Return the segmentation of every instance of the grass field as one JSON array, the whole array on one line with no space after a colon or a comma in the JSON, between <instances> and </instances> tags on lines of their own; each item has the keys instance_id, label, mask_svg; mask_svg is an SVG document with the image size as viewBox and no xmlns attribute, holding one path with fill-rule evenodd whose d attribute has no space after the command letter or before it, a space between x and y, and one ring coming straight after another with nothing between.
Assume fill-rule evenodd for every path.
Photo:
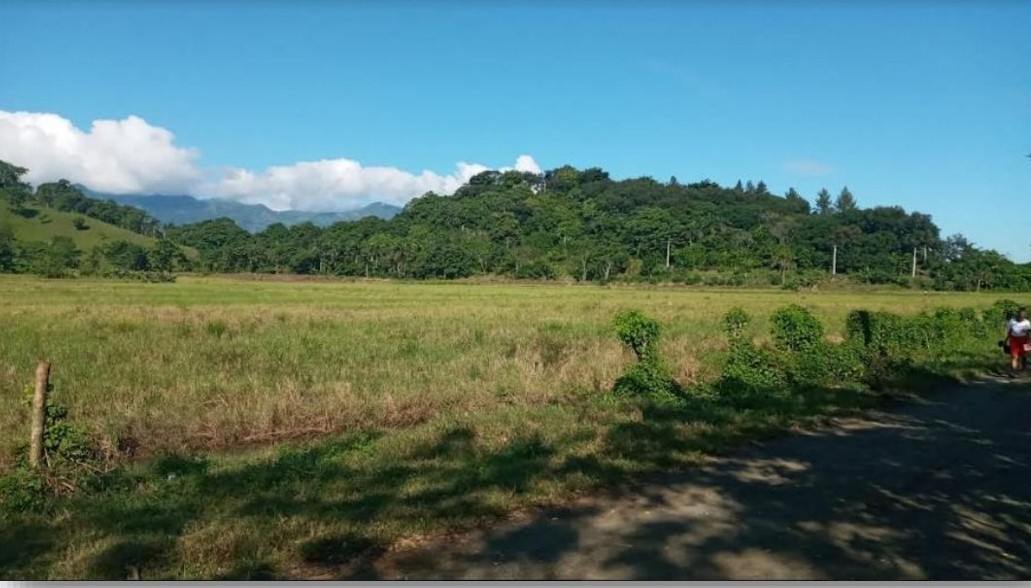
<instances>
[{"instance_id":1,"label":"grass field","mask_svg":"<svg viewBox=\"0 0 1031 588\"><path fill-rule=\"evenodd\" d=\"M800 294L775 291L692 291L679 288L617 288L560 286L257 281L182 277L176 284L152 285L112 281L55 281L0 277L1 362L4 367L0 398L6 407L16 406L40 356L53 360L56 392L81 420L110 438L132 436L147 453L164 448L219 448L360 427L413 425L447 414L488 413L501 409L530 410L593 395L609 389L630 359L610 331L613 313L632 306L660 319L666 329L663 354L672 360L680 383L690 384L714 375L714 356L725 348L719 333L719 318L726 309L739 304L756 314L755 334L767 332L763 319L774 308L796 301L813 308L834 334L842 330L845 312L858 306L912 312L940 305L987 306L996 296L904 293L852 293ZM0 422L2 445L10 448L21 417L18 410L4 410Z\"/></svg>"},{"instance_id":2,"label":"grass field","mask_svg":"<svg viewBox=\"0 0 1031 588\"><path fill-rule=\"evenodd\" d=\"M8 202L0 200L0 224L10 226L16 240L24 242L49 242L54 236L69 236L80 250L87 251L102 243L123 240L146 247L153 245L154 239L95 219L76 214L58 211L54 209L29 206L23 207L28 211L28 215L16 214L11 210ZM76 229L73 223L76 218L82 218L88 227L85 231Z\"/></svg>"},{"instance_id":3,"label":"grass field","mask_svg":"<svg viewBox=\"0 0 1031 588\"><path fill-rule=\"evenodd\" d=\"M144 570L144 578L309 577L346 575L348 566L402 538L463 528L523 507L562 502L575 493L623 482L640 473L682 465L746 438L778 430L796 419L868 406L873 399L856 390L812 392L801 404L742 411L716 402L677 415L612 399L607 392L632 359L616 340L609 324L616 311L634 307L660 320L665 330L662 349L680 383L689 387L715 378L725 347L718 322L725 309L740 305L756 315L750 333L760 339L767 333L766 316L792 301L814 309L832 336L842 334L845 313L859 307L908 313L941 306L985 308L1001 296L990 294L924 294L917 292L795 292L557 285L308 281L183 277L171 285L91 280L54 281L0 275L0 443L9 469L12 452L29 431L24 393L39 357L53 361L54 398L69 407L71 417L110 447L135 447L140 461L106 478L99 493L62 502L47 518L27 517L0 528L0 577L124 578L132 566Z\"/></svg>"}]
</instances>

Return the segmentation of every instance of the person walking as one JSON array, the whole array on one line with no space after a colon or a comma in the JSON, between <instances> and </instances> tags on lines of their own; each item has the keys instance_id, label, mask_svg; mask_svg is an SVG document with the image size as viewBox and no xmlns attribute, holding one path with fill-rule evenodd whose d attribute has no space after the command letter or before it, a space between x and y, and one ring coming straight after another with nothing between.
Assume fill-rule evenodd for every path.
<instances>
[{"instance_id":1,"label":"person walking","mask_svg":"<svg viewBox=\"0 0 1031 588\"><path fill-rule=\"evenodd\" d=\"M1026 357L1031 347L1031 322L1028 318L1026 308L1020 308L1016 316L1008 320L1006 338L1011 358L1011 366L1013 375L1026 368Z\"/></svg>"}]
</instances>

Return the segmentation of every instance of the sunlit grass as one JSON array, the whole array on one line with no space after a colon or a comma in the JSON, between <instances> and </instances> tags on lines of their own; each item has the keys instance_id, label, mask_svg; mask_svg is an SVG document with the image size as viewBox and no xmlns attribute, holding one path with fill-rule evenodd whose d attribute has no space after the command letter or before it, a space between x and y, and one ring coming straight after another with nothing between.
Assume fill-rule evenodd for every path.
<instances>
[{"instance_id":1,"label":"sunlit grass","mask_svg":"<svg viewBox=\"0 0 1031 588\"><path fill-rule=\"evenodd\" d=\"M167 448L221 448L375 426L408 426L446 415L486 412L509 406L536 407L568 402L609 389L629 360L610 331L610 318L620 309L635 307L660 320L665 328L663 350L683 384L705 381L715 374L715 358L725 347L719 332L719 316L731 306L743 306L756 316L753 332L761 338L766 331L765 317L775 308L796 301L813 309L834 333L840 334L846 312L857 307L913 312L941 305L985 307L997 296L900 292L820 293L600 286L314 281L295 282L185 277L173 284L1 277L0 282L0 405L0 443L7 453L22 440L27 416L21 401L38 359L52 360L55 397L70 408L74 419L113 441L130 437L147 453Z\"/></svg>"},{"instance_id":2,"label":"sunlit grass","mask_svg":"<svg viewBox=\"0 0 1031 588\"><path fill-rule=\"evenodd\" d=\"M814 309L832 336L841 335L846 312L859 307L907 313L943 306L987 308L998 296L901 292L795 292L555 285L268 280L184 277L174 284L0 277L0 441L6 457L28 434L24 390L40 357L53 361L54 398L70 408L70 418L110 446L130 438L148 458L129 463L100 479L101 488L54 501L45 515L15 512L0 522L0 578L177 579L335 577L359 574L374 555L406 538L462 530L524 508L563 503L575 494L618 485L646 473L682 467L745 440L772 434L799 420L864 408L876 402L876 395L852 388L798 391L750 407L730 398L709 398L677 409L612 398L607 392L632 359L617 343L609 324L616 311L634 307L662 321L662 352L680 383L688 387L713 380L726 347L718 324L724 311L738 305L753 313L752 337L765 338L769 313L793 301Z\"/></svg>"}]
</instances>

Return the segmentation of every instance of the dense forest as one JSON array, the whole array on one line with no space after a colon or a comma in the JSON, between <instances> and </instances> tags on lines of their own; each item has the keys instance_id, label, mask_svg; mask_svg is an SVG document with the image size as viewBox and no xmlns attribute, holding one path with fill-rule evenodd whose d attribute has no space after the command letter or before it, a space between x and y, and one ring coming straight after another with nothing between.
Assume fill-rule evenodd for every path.
<instances>
[{"instance_id":1,"label":"dense forest","mask_svg":"<svg viewBox=\"0 0 1031 588\"><path fill-rule=\"evenodd\" d=\"M65 180L32 188L20 180L26 170L0 161L0 193L15 211L29 204L71 211L160 239L150 249L126 243L108 243L86 254L69 250L68 243L16 243L0 222L0 271L39 271L39 267L83 273L138 271L264 272L420 279L449 279L487 275L527 279L571 279L579 281L639 280L718 285L772 284L795 288L814 285L833 273L858 283L893 284L940 290L1031 290L1031 264L1014 264L996 251L979 249L960 235L943 237L929 215L893 207L862 208L847 187L834 194L823 188L811 203L791 188L784 196L770 193L762 181L723 187L711 181L682 184L674 177L664 184L648 177L616 181L600 168L580 170L566 166L540 174L486 171L476 176L449 197L428 193L409 202L402 212L390 220L371 217L321 228L309 222L289 227L279 223L253 234L226 218L179 226L164 225L137 208L89 198ZM176 245L194 248L199 254L190 260Z\"/></svg>"}]
</instances>

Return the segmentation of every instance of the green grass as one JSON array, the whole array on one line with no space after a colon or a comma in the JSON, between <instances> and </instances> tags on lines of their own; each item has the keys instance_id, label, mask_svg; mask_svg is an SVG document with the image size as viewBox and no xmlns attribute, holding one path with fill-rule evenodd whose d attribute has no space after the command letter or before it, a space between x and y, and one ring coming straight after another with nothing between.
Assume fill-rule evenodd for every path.
<instances>
[{"instance_id":1,"label":"green grass","mask_svg":"<svg viewBox=\"0 0 1031 588\"><path fill-rule=\"evenodd\" d=\"M146 247L152 246L156 240L96 219L73 213L62 212L55 209L32 206L23 207L29 214L17 214L11 210L8 202L0 200L0 224L8 225L12 230L16 240L26 242L34 241L49 242L53 237L62 236L70 237L80 250L89 250L105 242L123 240ZM76 218L82 218L88 227L86 230L77 230L73 224Z\"/></svg>"},{"instance_id":2,"label":"green grass","mask_svg":"<svg viewBox=\"0 0 1031 588\"><path fill-rule=\"evenodd\" d=\"M53 361L54 398L69 407L71 421L85 427L108 448L133 445L144 459L93 480L98 489L55 501L46 515L14 515L0 527L0 578L124 578L135 565L145 578L316 577L360 574L361 562L402 538L465 528L518 509L563 502L574 494L623 483L645 473L688 465L705 455L806 418L869 407L877 397L860 389L790 391L754 406L730 398L708 397L675 409L613 398L608 392L632 360L616 339L609 323L616 311L635 307L662 322L662 351L679 383L692 390L715 378L725 348L719 318L730 307L743 306L755 315L748 336L765 338L771 311L793 302L812 308L833 336L841 336L846 312L858 307L908 313L943 306L987 308L999 295L892 292L794 292L550 285L256 280L184 277L172 285L93 280L54 281L0 276L0 408L0 445L8 460L29 429L22 396L40 356ZM952 371L984 360L978 355L946 366Z\"/></svg>"},{"instance_id":3,"label":"green grass","mask_svg":"<svg viewBox=\"0 0 1031 588\"><path fill-rule=\"evenodd\" d=\"M772 309L795 301L814 308L833 334L841 334L845 313L856 306L912 312L942 304L986 306L995 298L983 295L855 294L799 294L776 291L694 291L677 288L615 288L562 286L249 281L182 277L176 284L156 285L97 280L52 281L3 276L0 318L6 335L0 339L0 363L7 372L0 381L0 402L9 407L19 399L40 356L53 360L55 390L78 418L114 444L119 437L133 437L143 450L220 448L369 426L402 426L423 422L446 413L490 411L500 406L542 407L610 389L630 359L611 332L610 319L620 309L635 307L660 320L665 328L662 353L673 363L675 378L686 385L713 378L723 343L718 319L729 306L743 305L755 314L754 335L767 333L766 317ZM0 447L11 448L23 414L7 409L0 414Z\"/></svg>"}]
</instances>

